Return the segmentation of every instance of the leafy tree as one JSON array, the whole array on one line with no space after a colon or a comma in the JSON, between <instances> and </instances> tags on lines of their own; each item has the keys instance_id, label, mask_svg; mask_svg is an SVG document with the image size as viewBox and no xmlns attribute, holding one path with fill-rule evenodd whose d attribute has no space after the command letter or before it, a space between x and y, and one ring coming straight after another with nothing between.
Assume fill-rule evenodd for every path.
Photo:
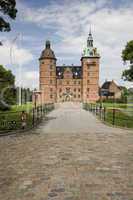
<instances>
[{"instance_id":1,"label":"leafy tree","mask_svg":"<svg viewBox=\"0 0 133 200\"><path fill-rule=\"evenodd\" d=\"M10 108L6 106L2 103L2 100L6 101L6 104L14 104L16 100L16 96L14 86L15 82L15 78L11 71L10 70L6 70L1 64L0 67L0 110L6 110ZM4 95L3 98L1 97L2 93Z\"/></svg>"},{"instance_id":2,"label":"leafy tree","mask_svg":"<svg viewBox=\"0 0 133 200\"><path fill-rule=\"evenodd\" d=\"M123 103L127 103L127 99L129 95L129 92L127 88L125 87L123 87L122 94L121 95L121 99Z\"/></svg>"},{"instance_id":3,"label":"leafy tree","mask_svg":"<svg viewBox=\"0 0 133 200\"><path fill-rule=\"evenodd\" d=\"M133 40L131 41L129 41L126 46L124 50L122 52L122 58L124 62L125 62L129 61L130 65L129 64L129 69L124 70L122 76L123 79L129 81L133 81Z\"/></svg>"},{"instance_id":4,"label":"leafy tree","mask_svg":"<svg viewBox=\"0 0 133 200\"><path fill-rule=\"evenodd\" d=\"M0 31L9 31L11 30L10 23L7 21L6 21L5 17L2 17L5 15L10 18L13 19L17 18L16 17L17 12L16 5L16 0L0 0L0 12L4 15L1 17L0 15Z\"/></svg>"}]
</instances>

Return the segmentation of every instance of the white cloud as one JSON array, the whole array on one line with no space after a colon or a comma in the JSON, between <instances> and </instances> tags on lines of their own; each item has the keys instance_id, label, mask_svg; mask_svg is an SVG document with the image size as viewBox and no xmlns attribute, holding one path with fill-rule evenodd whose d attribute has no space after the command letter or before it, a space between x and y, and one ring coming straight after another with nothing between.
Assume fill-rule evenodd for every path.
<instances>
[{"instance_id":1,"label":"white cloud","mask_svg":"<svg viewBox=\"0 0 133 200\"><path fill-rule=\"evenodd\" d=\"M26 88L30 88L32 89L37 88L38 90L39 80L39 75L38 71L33 70L27 71L27 70L22 68L21 70L21 74L18 69L18 72L17 70L16 77L16 84L17 86L21 86Z\"/></svg>"},{"instance_id":2,"label":"white cloud","mask_svg":"<svg viewBox=\"0 0 133 200\"><path fill-rule=\"evenodd\" d=\"M126 68L124 67L121 58L121 52L124 47L126 42L133 39L133 22L132 13L133 5L131 2L129 6L126 5L124 8L124 2L122 7L117 8L113 8L110 1L106 0L90 1L82 1L78 0L74 1L67 0L60 4L54 2L48 5L43 8L28 8L24 5L20 4L22 12L20 13L24 21L40 27L45 31L47 30L52 34L52 38L54 45L55 54L59 57L63 56L62 61L64 63L74 62L76 64L80 62L81 50L85 44L87 35L89 30L89 25L91 21L92 25L92 29L94 37L94 41L100 52L101 56L101 69L100 78L102 82L107 78L110 79L114 79L122 84L121 77L122 70ZM55 36L59 38L58 42L55 41ZM70 61L67 59L70 58Z\"/></svg>"},{"instance_id":3,"label":"white cloud","mask_svg":"<svg viewBox=\"0 0 133 200\"><path fill-rule=\"evenodd\" d=\"M23 65L29 62L33 59L33 57L32 53L28 50L18 46L19 45L13 44L9 41L5 41L7 42L3 43L3 46L0 46L0 64L5 65L13 65L11 64L19 65L17 64Z\"/></svg>"},{"instance_id":4,"label":"white cloud","mask_svg":"<svg viewBox=\"0 0 133 200\"><path fill-rule=\"evenodd\" d=\"M27 49L20 47L16 44L12 44L10 41L6 41L7 42L3 42L3 46L0 46L0 64L12 70L13 74L15 74L16 84L18 86L22 83L21 85L28 88L29 87L33 89L33 88L37 88L38 84L38 79L39 73L34 70L35 71L27 71L30 70L26 67L25 66L29 64L33 60L33 56L31 52ZM5 39L4 37L3 41L5 41ZM29 67L31 67L30 65Z\"/></svg>"}]
</instances>

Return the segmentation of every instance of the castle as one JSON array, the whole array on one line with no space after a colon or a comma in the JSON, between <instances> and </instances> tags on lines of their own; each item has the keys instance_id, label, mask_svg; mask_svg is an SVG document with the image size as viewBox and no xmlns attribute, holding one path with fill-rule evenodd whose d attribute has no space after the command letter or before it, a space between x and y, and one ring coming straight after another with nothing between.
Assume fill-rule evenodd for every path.
<instances>
[{"instance_id":1,"label":"castle","mask_svg":"<svg viewBox=\"0 0 133 200\"><path fill-rule=\"evenodd\" d=\"M40 81L39 79L40 85L41 99L42 103L51 103L68 101L79 102L96 102L99 98L99 63L100 57L98 53L97 54L97 50L93 45L93 39L91 31L90 32L88 36L87 43L87 44L83 51L81 59L81 66L73 66L75 65L67 66L65 65L61 66L57 66L56 63L57 60L55 56L54 52L51 48L51 46L50 41L46 41L46 46L44 50L43 50L39 59L40 65Z\"/></svg>"}]
</instances>

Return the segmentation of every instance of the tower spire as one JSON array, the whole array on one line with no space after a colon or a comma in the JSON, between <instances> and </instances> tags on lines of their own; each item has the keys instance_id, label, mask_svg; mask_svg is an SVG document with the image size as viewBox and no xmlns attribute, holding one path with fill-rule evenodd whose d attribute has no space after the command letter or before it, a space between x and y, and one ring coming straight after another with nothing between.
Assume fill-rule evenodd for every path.
<instances>
[{"instance_id":1,"label":"tower spire","mask_svg":"<svg viewBox=\"0 0 133 200\"><path fill-rule=\"evenodd\" d=\"M46 49L50 49L50 42L51 41L47 40L45 45L46 47Z\"/></svg>"},{"instance_id":2,"label":"tower spire","mask_svg":"<svg viewBox=\"0 0 133 200\"><path fill-rule=\"evenodd\" d=\"M90 28L88 37L87 42L87 47L90 48L88 47L93 47L93 39L91 29L91 25L90 23Z\"/></svg>"},{"instance_id":3,"label":"tower spire","mask_svg":"<svg viewBox=\"0 0 133 200\"><path fill-rule=\"evenodd\" d=\"M91 35L91 22L90 25L89 35Z\"/></svg>"}]
</instances>

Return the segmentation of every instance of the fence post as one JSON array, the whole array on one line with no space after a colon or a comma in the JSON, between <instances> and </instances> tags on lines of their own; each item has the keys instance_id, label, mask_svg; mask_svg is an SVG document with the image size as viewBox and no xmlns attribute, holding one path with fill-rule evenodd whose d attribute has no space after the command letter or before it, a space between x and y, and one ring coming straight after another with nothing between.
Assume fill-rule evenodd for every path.
<instances>
[{"instance_id":1,"label":"fence post","mask_svg":"<svg viewBox=\"0 0 133 200\"><path fill-rule=\"evenodd\" d=\"M35 111L33 107L32 112L32 124L34 128L35 120Z\"/></svg>"},{"instance_id":2,"label":"fence post","mask_svg":"<svg viewBox=\"0 0 133 200\"><path fill-rule=\"evenodd\" d=\"M106 119L106 107L104 107L104 122Z\"/></svg>"},{"instance_id":3,"label":"fence post","mask_svg":"<svg viewBox=\"0 0 133 200\"><path fill-rule=\"evenodd\" d=\"M113 120L112 121L114 126L115 124L115 108L113 108Z\"/></svg>"},{"instance_id":4,"label":"fence post","mask_svg":"<svg viewBox=\"0 0 133 200\"><path fill-rule=\"evenodd\" d=\"M37 107L36 110L36 118L38 124L39 118L39 107Z\"/></svg>"},{"instance_id":5,"label":"fence post","mask_svg":"<svg viewBox=\"0 0 133 200\"><path fill-rule=\"evenodd\" d=\"M100 112L100 119L102 119L102 104L100 102L100 108L99 106Z\"/></svg>"},{"instance_id":6,"label":"fence post","mask_svg":"<svg viewBox=\"0 0 133 200\"><path fill-rule=\"evenodd\" d=\"M43 108L41 104L41 120L43 117Z\"/></svg>"},{"instance_id":7,"label":"fence post","mask_svg":"<svg viewBox=\"0 0 133 200\"><path fill-rule=\"evenodd\" d=\"M96 115L98 115L98 106L96 104Z\"/></svg>"}]
</instances>

